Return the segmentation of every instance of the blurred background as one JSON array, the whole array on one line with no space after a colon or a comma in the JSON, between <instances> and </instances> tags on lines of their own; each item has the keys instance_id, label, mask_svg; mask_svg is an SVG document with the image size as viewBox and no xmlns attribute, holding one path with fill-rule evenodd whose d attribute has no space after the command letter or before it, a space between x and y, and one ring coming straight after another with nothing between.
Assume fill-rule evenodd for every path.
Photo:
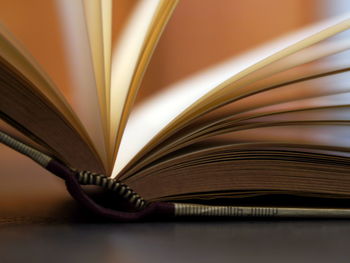
<instances>
[{"instance_id":1,"label":"blurred background","mask_svg":"<svg viewBox=\"0 0 350 263\"><path fill-rule=\"evenodd\" d=\"M220 62L260 44L318 20L350 11L350 2L345 0L192 0L182 0L176 9L159 42L144 78L137 100L138 103L175 82L209 66ZM73 87L67 64L65 47L62 35L62 28L57 11L57 0L0 0L0 22L6 26L34 56L48 73L56 84L67 96L71 95ZM55 210L54 202L59 202L63 198L69 199L62 184L30 161L24 158L0 145L0 177L5 184L0 187L0 215L15 213L20 215L26 211L37 215L44 211L44 207L53 206L51 213ZM117 42L120 31L137 1L133 0L114 1L113 16L113 42ZM34 207L28 206L28 202L39 204Z\"/></svg>"},{"instance_id":2,"label":"blurred background","mask_svg":"<svg viewBox=\"0 0 350 263\"><path fill-rule=\"evenodd\" d=\"M326 16L329 3L323 0L286 0L282 1L274 0L234 0L185 0L180 2L173 15L160 40L145 76L139 95L139 101L174 82L206 67L224 60L269 40ZM71 93L72 87L65 54L65 46L58 11L57 0L33 0L29 1L17 0L0 0L0 20L24 45L33 54L59 87L67 94ZM114 2L113 19L113 39L116 43L120 30L137 2L136 0L119 0ZM333 6L338 1L331 1Z\"/></svg>"}]
</instances>

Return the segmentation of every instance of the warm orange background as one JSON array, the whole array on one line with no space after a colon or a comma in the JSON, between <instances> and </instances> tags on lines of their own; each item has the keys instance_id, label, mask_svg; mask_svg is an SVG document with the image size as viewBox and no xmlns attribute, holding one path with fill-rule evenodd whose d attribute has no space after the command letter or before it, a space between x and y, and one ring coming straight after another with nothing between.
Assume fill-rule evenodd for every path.
<instances>
[{"instance_id":1,"label":"warm orange background","mask_svg":"<svg viewBox=\"0 0 350 263\"><path fill-rule=\"evenodd\" d=\"M174 14L160 41L146 74L140 92L141 99L146 97L179 79L183 78L199 70L277 36L300 27L319 18L324 0L191 0L182 0ZM66 64L59 20L54 0L0 0L0 22L6 25L39 61L59 87L67 94L72 89ZM69 198L64 189L62 184L38 166L0 145L0 177L1 181L0 198L0 215L28 212L39 213L45 210L38 205L48 206L52 200L60 200L61 196ZM118 38L118 33L136 0L116 1L113 11L115 19L114 40ZM31 206L27 202L39 204Z\"/></svg>"},{"instance_id":2,"label":"warm orange background","mask_svg":"<svg viewBox=\"0 0 350 263\"><path fill-rule=\"evenodd\" d=\"M314 0L263 0L244 0L239 1L227 0L183 0L179 4L160 41L145 77L140 93L140 97L145 97L173 82L212 64L218 62L258 44L301 26L313 20L316 15L313 9ZM0 21L7 26L38 60L61 89L68 93L72 87L66 65L64 48L56 3L52 0L0 0ZM115 1L114 8L114 39L117 39L120 28L136 1L132 0Z\"/></svg>"}]
</instances>

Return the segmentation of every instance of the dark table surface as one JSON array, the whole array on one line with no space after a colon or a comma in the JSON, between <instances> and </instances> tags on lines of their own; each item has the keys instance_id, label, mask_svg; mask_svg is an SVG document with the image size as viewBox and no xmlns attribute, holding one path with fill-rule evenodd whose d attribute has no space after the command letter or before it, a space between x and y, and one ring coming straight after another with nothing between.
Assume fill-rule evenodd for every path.
<instances>
[{"instance_id":1,"label":"dark table surface","mask_svg":"<svg viewBox=\"0 0 350 263\"><path fill-rule=\"evenodd\" d=\"M83 223L67 224L14 224L0 227L0 252L1 262L126 262L261 262L349 262L350 254L349 248L350 232L350 223L346 221L243 221L217 222L183 222L120 224Z\"/></svg>"},{"instance_id":2,"label":"dark table surface","mask_svg":"<svg viewBox=\"0 0 350 263\"><path fill-rule=\"evenodd\" d=\"M12 151L0 146L3 157L0 161L1 172L0 197L0 262L105 262L184 262L328 262L350 262L350 220L265 220L197 221L138 223L113 223L96 220L73 201L67 193L62 182L44 171L32 162Z\"/></svg>"}]
</instances>

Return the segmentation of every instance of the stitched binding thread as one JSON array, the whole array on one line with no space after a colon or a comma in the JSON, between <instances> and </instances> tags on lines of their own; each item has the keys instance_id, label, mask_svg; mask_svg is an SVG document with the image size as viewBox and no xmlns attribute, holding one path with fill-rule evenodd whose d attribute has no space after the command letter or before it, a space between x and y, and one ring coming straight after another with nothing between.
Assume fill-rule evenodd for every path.
<instances>
[{"instance_id":1,"label":"stitched binding thread","mask_svg":"<svg viewBox=\"0 0 350 263\"><path fill-rule=\"evenodd\" d=\"M43 167L47 168L46 167L48 164L52 159L52 158L41 152L23 143L16 139L1 131L0 132L0 142L15 150L20 153L27 156Z\"/></svg>"},{"instance_id":2,"label":"stitched binding thread","mask_svg":"<svg viewBox=\"0 0 350 263\"><path fill-rule=\"evenodd\" d=\"M135 208L140 209L146 205L146 201L135 192L131 189L125 184L119 181L101 174L95 173L88 171L80 171L76 173L78 181L81 185L95 185L100 186L116 193L125 200L132 204Z\"/></svg>"},{"instance_id":3,"label":"stitched binding thread","mask_svg":"<svg viewBox=\"0 0 350 263\"><path fill-rule=\"evenodd\" d=\"M132 204L136 209L140 209L146 207L146 201L142 198L125 184L115 179L106 176L102 174L95 173L88 171L76 171L76 175L78 182L82 185L95 185L100 186L116 193L125 200ZM27 156L40 165L46 169L50 162L55 160L53 158L14 138L4 132L0 130L0 142L17 151Z\"/></svg>"}]
</instances>

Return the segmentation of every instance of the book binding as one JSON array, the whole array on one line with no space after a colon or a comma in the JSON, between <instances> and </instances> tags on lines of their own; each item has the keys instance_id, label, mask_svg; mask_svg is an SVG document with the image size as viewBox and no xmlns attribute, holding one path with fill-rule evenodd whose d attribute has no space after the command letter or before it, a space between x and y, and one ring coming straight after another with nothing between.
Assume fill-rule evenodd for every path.
<instances>
[{"instance_id":1,"label":"book binding","mask_svg":"<svg viewBox=\"0 0 350 263\"><path fill-rule=\"evenodd\" d=\"M128 222L155 219L167 219L175 217L260 217L317 218L350 218L350 209L334 208L311 208L289 207L267 207L245 206L227 206L184 203L156 202L148 203L141 197L126 185L122 182L104 175L85 171L75 171L70 168L59 161L21 142L0 130L0 142L20 153L24 154L53 174L65 180L66 188L73 198L91 211L99 215L112 220ZM120 211L105 207L97 203L82 190L82 185L97 185L114 192L121 198L128 202L133 208L133 212Z\"/></svg>"}]
</instances>

